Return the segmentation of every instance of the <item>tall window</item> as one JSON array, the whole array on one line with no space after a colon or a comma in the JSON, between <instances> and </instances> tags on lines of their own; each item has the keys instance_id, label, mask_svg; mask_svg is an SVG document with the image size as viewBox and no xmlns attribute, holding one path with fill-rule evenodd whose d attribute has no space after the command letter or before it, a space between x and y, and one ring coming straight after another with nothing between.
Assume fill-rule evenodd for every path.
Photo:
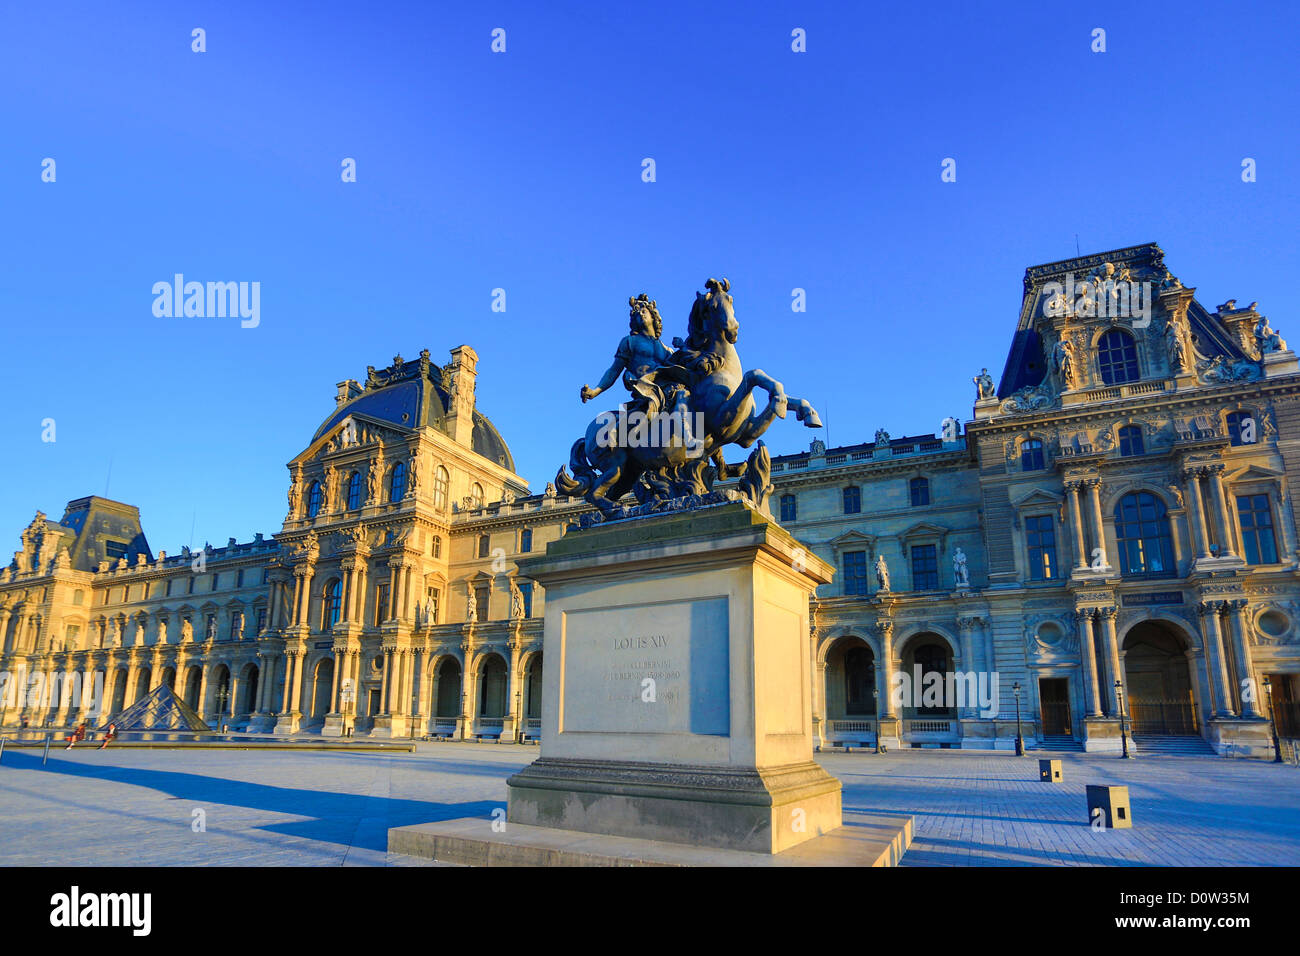
<instances>
[{"instance_id":1,"label":"tall window","mask_svg":"<svg viewBox=\"0 0 1300 956\"><path fill-rule=\"evenodd\" d=\"M1278 562L1277 549L1268 494L1263 494L1237 496L1238 512L1246 561L1251 564L1269 564Z\"/></svg>"},{"instance_id":2,"label":"tall window","mask_svg":"<svg viewBox=\"0 0 1300 956\"><path fill-rule=\"evenodd\" d=\"M928 479L921 477L917 477L909 480L909 492L912 507L921 507L930 505L930 488Z\"/></svg>"},{"instance_id":3,"label":"tall window","mask_svg":"<svg viewBox=\"0 0 1300 956\"><path fill-rule=\"evenodd\" d=\"M474 483L471 488L471 507L475 509L480 509L484 507L484 491L482 486L478 483Z\"/></svg>"},{"instance_id":4,"label":"tall window","mask_svg":"<svg viewBox=\"0 0 1300 956\"><path fill-rule=\"evenodd\" d=\"M1164 503L1149 492L1133 492L1120 499L1115 508L1115 523L1121 573L1125 575L1172 575L1175 571L1170 530Z\"/></svg>"},{"instance_id":5,"label":"tall window","mask_svg":"<svg viewBox=\"0 0 1300 956\"><path fill-rule=\"evenodd\" d=\"M784 523L796 522L797 518L797 504L795 495L791 494L781 495L780 502L779 520Z\"/></svg>"},{"instance_id":6,"label":"tall window","mask_svg":"<svg viewBox=\"0 0 1300 956\"><path fill-rule=\"evenodd\" d=\"M404 462L398 462L391 468L389 479L389 502L398 502L404 497L406 488L406 467Z\"/></svg>"},{"instance_id":7,"label":"tall window","mask_svg":"<svg viewBox=\"0 0 1300 956\"><path fill-rule=\"evenodd\" d=\"M1120 455L1125 456L1144 455L1144 447L1142 431L1139 426L1130 425L1119 428L1118 432Z\"/></svg>"},{"instance_id":8,"label":"tall window","mask_svg":"<svg viewBox=\"0 0 1300 956\"><path fill-rule=\"evenodd\" d=\"M488 586L484 585L475 587L476 606L476 614L479 621L485 621L490 620L490 590Z\"/></svg>"},{"instance_id":9,"label":"tall window","mask_svg":"<svg viewBox=\"0 0 1300 956\"><path fill-rule=\"evenodd\" d=\"M861 503L860 488L857 486L850 486L843 489L843 512L846 514L855 514L861 512Z\"/></svg>"},{"instance_id":10,"label":"tall window","mask_svg":"<svg viewBox=\"0 0 1300 956\"><path fill-rule=\"evenodd\" d=\"M434 507L439 510L446 510L448 501L449 473L445 467L439 466L435 472L433 496Z\"/></svg>"},{"instance_id":11,"label":"tall window","mask_svg":"<svg viewBox=\"0 0 1300 956\"><path fill-rule=\"evenodd\" d=\"M518 586L521 593L523 606L523 616L527 618L532 616L533 586L533 582L520 582Z\"/></svg>"},{"instance_id":12,"label":"tall window","mask_svg":"<svg viewBox=\"0 0 1300 956\"><path fill-rule=\"evenodd\" d=\"M313 481L309 488L307 504L307 517L314 518L319 513L322 503L322 490L319 482Z\"/></svg>"},{"instance_id":13,"label":"tall window","mask_svg":"<svg viewBox=\"0 0 1300 956\"><path fill-rule=\"evenodd\" d=\"M375 593L376 595L375 602L374 625L380 625L389 618L389 594L390 588L389 583L385 581L377 584Z\"/></svg>"},{"instance_id":14,"label":"tall window","mask_svg":"<svg viewBox=\"0 0 1300 956\"><path fill-rule=\"evenodd\" d=\"M868 584L866 560L866 553L862 551L848 551L843 554L844 576L844 595L866 596L868 592Z\"/></svg>"},{"instance_id":15,"label":"tall window","mask_svg":"<svg viewBox=\"0 0 1300 956\"><path fill-rule=\"evenodd\" d=\"M322 624L322 629L329 629L339 622L342 603L342 583L340 579L334 579L327 584L324 598Z\"/></svg>"},{"instance_id":16,"label":"tall window","mask_svg":"<svg viewBox=\"0 0 1300 956\"><path fill-rule=\"evenodd\" d=\"M1032 516L1025 519L1026 538L1028 550L1030 580L1036 581L1051 580L1058 577L1056 548L1053 519L1049 516Z\"/></svg>"},{"instance_id":17,"label":"tall window","mask_svg":"<svg viewBox=\"0 0 1300 956\"><path fill-rule=\"evenodd\" d=\"M263 607L259 607L256 611L256 629L255 633L260 635L266 628L267 608Z\"/></svg>"},{"instance_id":18,"label":"tall window","mask_svg":"<svg viewBox=\"0 0 1300 956\"><path fill-rule=\"evenodd\" d=\"M347 485L346 498L346 506L347 510L351 511L359 509L361 505L362 487L360 473L355 471L350 474Z\"/></svg>"},{"instance_id":19,"label":"tall window","mask_svg":"<svg viewBox=\"0 0 1300 956\"><path fill-rule=\"evenodd\" d=\"M859 646L851 649L846 653L844 662L845 680L845 714L851 716L875 714L876 699L872 692L875 684L874 676L873 655L869 648Z\"/></svg>"},{"instance_id":20,"label":"tall window","mask_svg":"<svg viewBox=\"0 0 1300 956\"><path fill-rule=\"evenodd\" d=\"M487 534L479 535L478 542L478 558L484 558L489 557L490 553L490 539Z\"/></svg>"},{"instance_id":21,"label":"tall window","mask_svg":"<svg viewBox=\"0 0 1300 956\"><path fill-rule=\"evenodd\" d=\"M1099 368L1103 382L1107 385L1115 385L1136 381L1139 377L1136 347L1133 337L1127 333L1113 328L1102 335L1097 346Z\"/></svg>"},{"instance_id":22,"label":"tall window","mask_svg":"<svg viewBox=\"0 0 1300 956\"><path fill-rule=\"evenodd\" d=\"M1023 471L1031 471L1042 470L1046 467L1043 441L1036 439L1026 439L1021 446L1021 463Z\"/></svg>"},{"instance_id":23,"label":"tall window","mask_svg":"<svg viewBox=\"0 0 1300 956\"><path fill-rule=\"evenodd\" d=\"M1251 412L1241 411L1233 411L1226 416L1226 422L1231 446L1237 446L1255 443L1257 424Z\"/></svg>"},{"instance_id":24,"label":"tall window","mask_svg":"<svg viewBox=\"0 0 1300 956\"><path fill-rule=\"evenodd\" d=\"M519 549L521 553L527 553L532 551L532 529L528 528L523 528L520 533L520 542Z\"/></svg>"},{"instance_id":25,"label":"tall window","mask_svg":"<svg viewBox=\"0 0 1300 956\"><path fill-rule=\"evenodd\" d=\"M933 544L915 545L911 548L912 578L912 585L914 590L936 590L939 586L937 551L937 545Z\"/></svg>"},{"instance_id":26,"label":"tall window","mask_svg":"<svg viewBox=\"0 0 1300 956\"><path fill-rule=\"evenodd\" d=\"M442 541L441 536L437 535L432 536L431 553L432 557L437 558L441 558L442 546Z\"/></svg>"}]
</instances>

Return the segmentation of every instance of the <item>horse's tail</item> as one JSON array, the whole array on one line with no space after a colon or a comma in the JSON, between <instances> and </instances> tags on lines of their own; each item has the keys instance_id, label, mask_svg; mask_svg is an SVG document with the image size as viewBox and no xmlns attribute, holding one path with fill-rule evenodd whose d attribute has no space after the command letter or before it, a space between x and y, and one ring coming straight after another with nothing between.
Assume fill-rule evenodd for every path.
<instances>
[{"instance_id":1,"label":"horse's tail","mask_svg":"<svg viewBox=\"0 0 1300 956\"><path fill-rule=\"evenodd\" d=\"M580 438L572 445L569 465L574 473L571 478L563 465L559 470L555 480L557 490L562 494L573 497L584 497L594 486L598 477L595 470L588 460L585 449L585 438Z\"/></svg>"}]
</instances>

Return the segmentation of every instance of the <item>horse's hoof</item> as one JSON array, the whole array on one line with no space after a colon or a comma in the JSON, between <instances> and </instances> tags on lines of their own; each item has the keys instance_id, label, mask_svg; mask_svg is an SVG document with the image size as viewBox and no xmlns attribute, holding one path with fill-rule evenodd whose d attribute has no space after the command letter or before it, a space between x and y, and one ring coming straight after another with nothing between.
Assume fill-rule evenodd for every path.
<instances>
[{"instance_id":1,"label":"horse's hoof","mask_svg":"<svg viewBox=\"0 0 1300 956\"><path fill-rule=\"evenodd\" d=\"M805 426L811 428L819 428L824 426L815 410L809 409L805 417L803 415Z\"/></svg>"}]
</instances>

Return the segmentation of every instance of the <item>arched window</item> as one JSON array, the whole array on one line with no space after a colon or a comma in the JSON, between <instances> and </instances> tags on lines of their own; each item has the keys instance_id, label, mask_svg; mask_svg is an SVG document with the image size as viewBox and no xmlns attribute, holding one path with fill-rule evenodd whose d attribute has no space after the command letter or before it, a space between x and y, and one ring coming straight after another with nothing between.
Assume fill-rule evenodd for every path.
<instances>
[{"instance_id":1,"label":"arched window","mask_svg":"<svg viewBox=\"0 0 1300 956\"><path fill-rule=\"evenodd\" d=\"M925 644L916 649L914 657L915 664L921 671L921 686L923 690L927 685L926 675L931 673L946 674L949 669L949 654L946 647L936 644ZM923 706L924 696L915 702L917 716L930 715L946 715L950 713L949 708L945 706Z\"/></svg>"},{"instance_id":2,"label":"arched window","mask_svg":"<svg viewBox=\"0 0 1300 956\"><path fill-rule=\"evenodd\" d=\"M354 471L349 476L346 488L346 510L353 511L361 507L361 497L362 493L361 484L361 477L359 472Z\"/></svg>"},{"instance_id":3,"label":"arched window","mask_svg":"<svg viewBox=\"0 0 1300 956\"><path fill-rule=\"evenodd\" d=\"M1023 471L1031 471L1042 470L1046 467L1044 447L1043 442L1037 439L1027 439L1021 443L1021 463Z\"/></svg>"},{"instance_id":4,"label":"arched window","mask_svg":"<svg viewBox=\"0 0 1300 956\"><path fill-rule=\"evenodd\" d=\"M857 486L850 486L843 489L843 512L846 514L855 514L861 512L861 505L860 488Z\"/></svg>"},{"instance_id":5,"label":"arched window","mask_svg":"<svg viewBox=\"0 0 1300 956\"><path fill-rule=\"evenodd\" d=\"M478 558L485 558L490 556L490 537L486 534L481 534L478 539Z\"/></svg>"},{"instance_id":6,"label":"arched window","mask_svg":"<svg viewBox=\"0 0 1300 956\"><path fill-rule=\"evenodd\" d=\"M1239 446L1255 443L1257 424L1252 413L1247 411L1233 411L1226 416L1226 422L1231 446Z\"/></svg>"},{"instance_id":7,"label":"arched window","mask_svg":"<svg viewBox=\"0 0 1300 956\"><path fill-rule=\"evenodd\" d=\"M793 522L797 520L797 507L796 496L792 494L786 494L781 496L780 501L780 509L779 513L781 522Z\"/></svg>"},{"instance_id":8,"label":"arched window","mask_svg":"<svg viewBox=\"0 0 1300 956\"><path fill-rule=\"evenodd\" d=\"M1106 385L1115 385L1136 381L1139 377L1139 373L1136 348L1133 337L1127 333L1116 329L1112 329L1103 334L1098 341L1097 349L1099 370L1103 381Z\"/></svg>"},{"instance_id":9,"label":"arched window","mask_svg":"<svg viewBox=\"0 0 1300 956\"><path fill-rule=\"evenodd\" d=\"M309 488L307 500L307 517L312 518L317 516L321 508L322 502L322 489L319 482L313 481Z\"/></svg>"},{"instance_id":10,"label":"arched window","mask_svg":"<svg viewBox=\"0 0 1300 956\"><path fill-rule=\"evenodd\" d=\"M434 508L441 510L446 510L448 501L449 479L449 473L445 467L439 466L435 472L433 496Z\"/></svg>"},{"instance_id":11,"label":"arched window","mask_svg":"<svg viewBox=\"0 0 1300 956\"><path fill-rule=\"evenodd\" d=\"M323 607L322 628L329 629L339 621L342 603L342 583L340 579L334 579L328 583L325 590Z\"/></svg>"},{"instance_id":12,"label":"arched window","mask_svg":"<svg viewBox=\"0 0 1300 956\"><path fill-rule=\"evenodd\" d=\"M1144 455L1144 447L1142 430L1139 426L1129 425L1119 428L1118 433L1120 454L1124 456Z\"/></svg>"},{"instance_id":13,"label":"arched window","mask_svg":"<svg viewBox=\"0 0 1300 956\"><path fill-rule=\"evenodd\" d=\"M912 507L921 507L930 505L930 491L928 479L924 477L917 477L909 480L909 492Z\"/></svg>"},{"instance_id":14,"label":"arched window","mask_svg":"<svg viewBox=\"0 0 1300 956\"><path fill-rule=\"evenodd\" d=\"M1171 536L1166 507L1160 499L1148 492L1133 492L1120 499L1115 508L1115 528L1119 554L1121 575L1167 576L1175 573Z\"/></svg>"},{"instance_id":15,"label":"arched window","mask_svg":"<svg viewBox=\"0 0 1300 956\"><path fill-rule=\"evenodd\" d=\"M527 553L532 551L532 529L528 528L523 528L520 533L520 542L519 549L521 553Z\"/></svg>"},{"instance_id":16,"label":"arched window","mask_svg":"<svg viewBox=\"0 0 1300 956\"><path fill-rule=\"evenodd\" d=\"M432 538L431 555L435 558L441 558L442 542L441 536L435 534Z\"/></svg>"},{"instance_id":17,"label":"arched window","mask_svg":"<svg viewBox=\"0 0 1300 956\"><path fill-rule=\"evenodd\" d=\"M870 715L876 712L876 698L873 693L875 683L873 659L873 652L869 648L858 646L850 649L846 654L844 659L846 715Z\"/></svg>"},{"instance_id":18,"label":"arched window","mask_svg":"<svg viewBox=\"0 0 1300 956\"><path fill-rule=\"evenodd\" d=\"M389 479L389 502L398 502L404 497L406 488L406 467L404 462L398 462L391 468Z\"/></svg>"},{"instance_id":19,"label":"arched window","mask_svg":"<svg viewBox=\"0 0 1300 956\"><path fill-rule=\"evenodd\" d=\"M478 483L474 483L471 488L471 507L475 509L480 509L484 507L484 491L482 486Z\"/></svg>"}]
</instances>

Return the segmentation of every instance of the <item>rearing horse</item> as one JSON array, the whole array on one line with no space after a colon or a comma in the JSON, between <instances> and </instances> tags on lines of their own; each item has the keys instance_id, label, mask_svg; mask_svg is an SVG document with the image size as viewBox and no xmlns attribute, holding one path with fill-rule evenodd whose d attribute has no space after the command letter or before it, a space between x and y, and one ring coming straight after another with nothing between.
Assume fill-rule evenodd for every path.
<instances>
[{"instance_id":1,"label":"rearing horse","mask_svg":"<svg viewBox=\"0 0 1300 956\"><path fill-rule=\"evenodd\" d=\"M787 395L781 383L759 369L744 371L735 347L739 332L728 280L707 279L705 293L697 293L690 313L688 338L663 366L640 377L632 391L641 398L597 417L571 449L572 478L562 466L556 477L557 489L568 495L580 495L607 515L619 506L616 501L635 488L640 498L664 498L707 493L716 477L733 478L744 472L744 465L726 465L722 455L722 447L732 443L748 449L776 418L785 418L790 408L807 427L821 427L820 419L810 402ZM660 430L651 428L651 441L611 442L610 420L625 422L636 410L656 419L669 404L666 396L678 386L689 390L687 405L693 419L703 424L703 433L690 436L694 441L689 456L684 454L682 441L656 442ZM768 393L767 405L759 412L752 394L756 388ZM707 468L711 459L717 468Z\"/></svg>"}]
</instances>

